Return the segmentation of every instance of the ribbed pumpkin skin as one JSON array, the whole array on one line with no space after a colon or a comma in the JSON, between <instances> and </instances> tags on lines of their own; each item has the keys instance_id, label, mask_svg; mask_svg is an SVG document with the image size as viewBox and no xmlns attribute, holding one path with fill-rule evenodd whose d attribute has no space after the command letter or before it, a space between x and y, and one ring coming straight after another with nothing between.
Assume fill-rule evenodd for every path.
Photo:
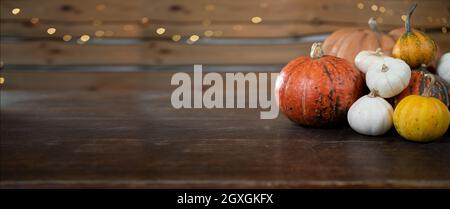
<instances>
[{"instance_id":1,"label":"ribbed pumpkin skin","mask_svg":"<svg viewBox=\"0 0 450 209\"><path fill-rule=\"evenodd\" d=\"M399 134L403 137L411 141L424 142L435 140L445 134L448 128L450 120L450 113L447 107L439 100L433 97L427 97L414 95L410 95L402 100L395 109L393 117L394 126Z\"/></svg>"},{"instance_id":2,"label":"ribbed pumpkin skin","mask_svg":"<svg viewBox=\"0 0 450 209\"><path fill-rule=\"evenodd\" d=\"M291 120L301 125L314 126L323 126L344 119L349 108L362 94L364 82L362 73L355 68L347 61L337 57L324 55L320 58L300 57L292 61L285 66L281 72L277 80L275 89L278 103L281 111Z\"/></svg>"},{"instance_id":3,"label":"ribbed pumpkin skin","mask_svg":"<svg viewBox=\"0 0 450 209\"><path fill-rule=\"evenodd\" d=\"M407 32L400 37L397 41L393 49L392 53L393 57L404 60L411 68L417 68L424 64L428 65L434 60L437 53L437 46L433 39L431 39L428 35L416 30L411 32Z\"/></svg>"},{"instance_id":4,"label":"ribbed pumpkin skin","mask_svg":"<svg viewBox=\"0 0 450 209\"><path fill-rule=\"evenodd\" d=\"M381 48L384 55L390 56L394 45L396 41L391 37L383 33L375 32L369 29L357 29L349 28L337 30L333 33L324 41L323 46L324 54L336 56L345 59L354 65L354 60L356 56L360 51L367 50L374 51L379 48Z\"/></svg>"},{"instance_id":5,"label":"ribbed pumpkin skin","mask_svg":"<svg viewBox=\"0 0 450 209\"><path fill-rule=\"evenodd\" d=\"M425 74L430 73L425 69L420 68L420 69L412 71L411 78L407 88L400 93L400 94L395 97L395 106L404 98L410 95L424 95L425 93L426 87L430 85L430 80L425 77ZM445 81L439 77L435 76L436 80L435 83L430 86L430 96L434 97L438 99L444 103L448 107L450 107L450 90L447 86Z\"/></svg>"}]
</instances>

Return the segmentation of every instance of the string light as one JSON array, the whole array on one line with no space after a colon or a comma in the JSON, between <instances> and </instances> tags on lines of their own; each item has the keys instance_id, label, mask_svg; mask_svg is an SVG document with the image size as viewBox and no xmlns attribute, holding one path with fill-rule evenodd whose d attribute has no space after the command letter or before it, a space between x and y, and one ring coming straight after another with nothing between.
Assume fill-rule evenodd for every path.
<instances>
[{"instance_id":1,"label":"string light","mask_svg":"<svg viewBox=\"0 0 450 209\"><path fill-rule=\"evenodd\" d=\"M360 9L364 9L364 4L360 2L360 3L357 4L357 8Z\"/></svg>"},{"instance_id":2,"label":"string light","mask_svg":"<svg viewBox=\"0 0 450 209\"><path fill-rule=\"evenodd\" d=\"M380 5L379 10L382 14L383 13L386 11L385 7L381 6Z\"/></svg>"},{"instance_id":3,"label":"string light","mask_svg":"<svg viewBox=\"0 0 450 209\"><path fill-rule=\"evenodd\" d=\"M181 40L181 36L177 34L172 36L172 40L175 42L177 42Z\"/></svg>"},{"instance_id":4,"label":"string light","mask_svg":"<svg viewBox=\"0 0 450 209\"><path fill-rule=\"evenodd\" d=\"M5 79L2 77L0 77L0 85L4 84Z\"/></svg>"},{"instance_id":5,"label":"string light","mask_svg":"<svg viewBox=\"0 0 450 209\"><path fill-rule=\"evenodd\" d=\"M105 35L105 32L102 30L98 30L95 32L95 36L99 37L103 37L101 36Z\"/></svg>"},{"instance_id":6,"label":"string light","mask_svg":"<svg viewBox=\"0 0 450 209\"><path fill-rule=\"evenodd\" d=\"M206 30L204 33L204 34L206 37L210 37L214 35L214 32L210 30Z\"/></svg>"},{"instance_id":7,"label":"string light","mask_svg":"<svg viewBox=\"0 0 450 209\"><path fill-rule=\"evenodd\" d=\"M34 17L30 19L30 23L34 24L38 24L39 22L39 18L35 17Z\"/></svg>"},{"instance_id":8,"label":"string light","mask_svg":"<svg viewBox=\"0 0 450 209\"><path fill-rule=\"evenodd\" d=\"M11 13L14 15L18 15L20 13L21 9L19 8L15 8L11 10Z\"/></svg>"},{"instance_id":9,"label":"string light","mask_svg":"<svg viewBox=\"0 0 450 209\"><path fill-rule=\"evenodd\" d=\"M200 37L199 36L194 34L195 35L191 35L189 39L190 41L194 42L198 41Z\"/></svg>"},{"instance_id":10,"label":"string light","mask_svg":"<svg viewBox=\"0 0 450 209\"><path fill-rule=\"evenodd\" d=\"M72 38L72 36L70 35L64 35L62 39L66 42L70 41Z\"/></svg>"},{"instance_id":11,"label":"string light","mask_svg":"<svg viewBox=\"0 0 450 209\"><path fill-rule=\"evenodd\" d=\"M52 27L47 29L47 33L51 35L56 33L56 29Z\"/></svg>"},{"instance_id":12,"label":"string light","mask_svg":"<svg viewBox=\"0 0 450 209\"><path fill-rule=\"evenodd\" d=\"M447 32L447 27L443 26L442 29L442 33L446 34L448 31Z\"/></svg>"},{"instance_id":13,"label":"string light","mask_svg":"<svg viewBox=\"0 0 450 209\"><path fill-rule=\"evenodd\" d=\"M257 16L251 18L251 22L255 23L256 24L260 23L261 21L262 23L262 18Z\"/></svg>"},{"instance_id":14,"label":"string light","mask_svg":"<svg viewBox=\"0 0 450 209\"><path fill-rule=\"evenodd\" d=\"M378 6L374 4L374 5L371 6L371 10L373 11L377 11L378 10Z\"/></svg>"},{"instance_id":15,"label":"string light","mask_svg":"<svg viewBox=\"0 0 450 209\"><path fill-rule=\"evenodd\" d=\"M80 38L80 39L82 42L86 42L89 41L90 37L89 35L82 35Z\"/></svg>"},{"instance_id":16,"label":"string light","mask_svg":"<svg viewBox=\"0 0 450 209\"><path fill-rule=\"evenodd\" d=\"M446 17L442 17L441 19L444 24L448 23L447 22L447 21Z\"/></svg>"},{"instance_id":17,"label":"string light","mask_svg":"<svg viewBox=\"0 0 450 209\"><path fill-rule=\"evenodd\" d=\"M159 27L161 28L157 28L156 31L157 34L160 35L164 34L166 30L165 28Z\"/></svg>"}]
</instances>

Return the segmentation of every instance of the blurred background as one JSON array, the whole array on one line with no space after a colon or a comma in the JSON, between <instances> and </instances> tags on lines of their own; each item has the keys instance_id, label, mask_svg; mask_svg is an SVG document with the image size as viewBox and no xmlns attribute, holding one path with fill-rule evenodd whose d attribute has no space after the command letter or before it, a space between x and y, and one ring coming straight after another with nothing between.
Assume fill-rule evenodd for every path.
<instances>
[{"instance_id":1,"label":"blurred background","mask_svg":"<svg viewBox=\"0 0 450 209\"><path fill-rule=\"evenodd\" d=\"M307 54L312 42L324 40L331 32L344 27L355 27L368 28L367 22L370 17L375 17L381 29L386 32L403 26L405 12L412 2L408 0L387 0L375 1L353 0L249 0L242 1L226 0L104 0L44 0L40 1L20 0L1 0L1 65L2 69L57 70L72 69L83 70L120 71L150 69L155 70L177 69L173 66L197 64L221 65L223 71L234 70L226 65L255 65L259 67L247 69L278 70L280 66L297 56ZM450 51L450 40L447 32L450 7L448 0L421 0L412 20L414 27L426 31L435 39L443 52ZM189 67L183 70L193 70ZM276 66L266 67L261 65ZM246 67L239 70L245 71Z\"/></svg>"}]
</instances>

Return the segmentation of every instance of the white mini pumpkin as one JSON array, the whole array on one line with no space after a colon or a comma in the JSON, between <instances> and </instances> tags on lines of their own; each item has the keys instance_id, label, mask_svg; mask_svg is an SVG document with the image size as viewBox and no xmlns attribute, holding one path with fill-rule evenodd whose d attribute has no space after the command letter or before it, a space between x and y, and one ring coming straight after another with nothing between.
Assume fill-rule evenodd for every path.
<instances>
[{"instance_id":1,"label":"white mini pumpkin","mask_svg":"<svg viewBox=\"0 0 450 209\"><path fill-rule=\"evenodd\" d=\"M359 52L355 58L355 65L357 68L358 69L364 73L368 73L367 72L370 66L374 65L372 64L383 62L385 57L381 51L381 49L379 48L375 51L363 51Z\"/></svg>"},{"instance_id":2,"label":"white mini pumpkin","mask_svg":"<svg viewBox=\"0 0 450 209\"><path fill-rule=\"evenodd\" d=\"M350 108L348 112L347 118L350 125L352 129L361 134L374 136L381 135L385 133L390 130L393 124L392 118L393 116L393 109L391 105L384 99L376 95L376 92L371 92L370 94L362 97L355 102Z\"/></svg>"},{"instance_id":3,"label":"white mini pumpkin","mask_svg":"<svg viewBox=\"0 0 450 209\"><path fill-rule=\"evenodd\" d=\"M377 91L379 96L385 98L389 98L395 96L404 90L408 86L411 76L411 70L409 66L402 60L389 57L385 57L383 62L376 63L372 65L369 69L366 74L366 83L371 91Z\"/></svg>"},{"instance_id":4,"label":"white mini pumpkin","mask_svg":"<svg viewBox=\"0 0 450 209\"><path fill-rule=\"evenodd\" d=\"M450 53L445 53L440 59L437 69L437 74L445 80L450 84Z\"/></svg>"}]
</instances>

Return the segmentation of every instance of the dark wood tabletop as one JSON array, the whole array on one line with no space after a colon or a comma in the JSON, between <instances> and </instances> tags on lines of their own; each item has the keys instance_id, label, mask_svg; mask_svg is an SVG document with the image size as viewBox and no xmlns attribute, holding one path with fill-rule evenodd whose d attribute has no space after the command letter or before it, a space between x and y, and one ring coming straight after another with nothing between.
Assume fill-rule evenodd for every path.
<instances>
[{"instance_id":1,"label":"dark wood tabletop","mask_svg":"<svg viewBox=\"0 0 450 209\"><path fill-rule=\"evenodd\" d=\"M6 82L1 88L1 188L356 188L450 188L450 138L448 133L438 141L424 144L405 141L393 130L384 136L376 137L363 136L351 130L345 121L338 127L322 129L302 127L294 124L281 114L275 120L260 120L258 109L175 109L171 106L170 97L175 87L170 85L171 73L143 72L88 72L44 72L4 71Z\"/></svg>"}]
</instances>

